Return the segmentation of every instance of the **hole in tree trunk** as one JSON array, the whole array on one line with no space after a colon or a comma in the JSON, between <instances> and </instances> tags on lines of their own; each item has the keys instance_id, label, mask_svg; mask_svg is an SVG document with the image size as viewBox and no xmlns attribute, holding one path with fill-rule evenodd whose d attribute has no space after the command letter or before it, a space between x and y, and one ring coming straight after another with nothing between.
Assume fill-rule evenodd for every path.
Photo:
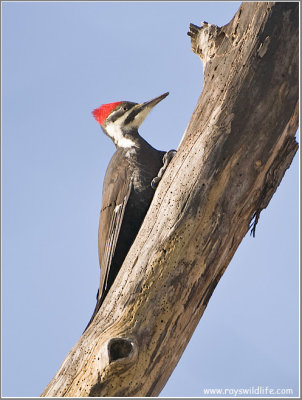
<instances>
[{"instance_id":1,"label":"hole in tree trunk","mask_svg":"<svg viewBox=\"0 0 302 400\"><path fill-rule=\"evenodd\" d=\"M109 362L115 361L121 359L127 358L133 350L133 344L129 339L119 338L114 338L113 340L112 338L108 344Z\"/></svg>"}]
</instances>

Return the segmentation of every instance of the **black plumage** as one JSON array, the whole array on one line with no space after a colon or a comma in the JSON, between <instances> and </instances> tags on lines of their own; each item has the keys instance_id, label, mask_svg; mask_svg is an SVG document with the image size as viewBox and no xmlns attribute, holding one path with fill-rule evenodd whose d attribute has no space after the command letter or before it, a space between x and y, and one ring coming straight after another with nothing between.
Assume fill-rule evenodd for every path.
<instances>
[{"instance_id":1,"label":"black plumage","mask_svg":"<svg viewBox=\"0 0 302 400\"><path fill-rule=\"evenodd\" d=\"M139 230L153 198L154 190L151 186L152 180L158 176L159 171L163 166L164 151L158 151L145 141L138 133L138 127L144 119L148 112L161 100L169 94L165 93L152 101L140 104L127 102L113 103L115 107L104 120L101 107L94 112L95 117L100 123L104 131L116 143L116 150L108 166L104 179L98 237L99 260L101 269L99 290L97 296L97 303L93 314L87 326L92 322L119 271L128 252Z\"/></svg>"}]
</instances>

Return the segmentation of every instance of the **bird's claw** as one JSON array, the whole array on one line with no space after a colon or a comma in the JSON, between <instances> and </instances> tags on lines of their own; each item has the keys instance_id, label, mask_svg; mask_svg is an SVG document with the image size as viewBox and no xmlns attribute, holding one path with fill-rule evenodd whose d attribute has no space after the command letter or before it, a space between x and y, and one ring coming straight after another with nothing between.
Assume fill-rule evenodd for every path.
<instances>
[{"instance_id":1,"label":"bird's claw","mask_svg":"<svg viewBox=\"0 0 302 400\"><path fill-rule=\"evenodd\" d=\"M168 150L170 151L166 152L163 158L163 165L161 169L159 171L158 176L154 178L151 182L151 187L155 190L158 185L158 184L162 177L170 162L176 153L176 150Z\"/></svg>"}]
</instances>

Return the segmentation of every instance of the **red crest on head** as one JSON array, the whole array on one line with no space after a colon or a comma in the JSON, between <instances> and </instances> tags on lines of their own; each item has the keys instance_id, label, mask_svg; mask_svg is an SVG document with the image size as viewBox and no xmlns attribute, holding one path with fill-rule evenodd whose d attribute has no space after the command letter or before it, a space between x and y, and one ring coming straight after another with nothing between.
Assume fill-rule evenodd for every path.
<instances>
[{"instance_id":1,"label":"red crest on head","mask_svg":"<svg viewBox=\"0 0 302 400\"><path fill-rule=\"evenodd\" d=\"M120 100L119 102L115 102L102 105L98 108L93 111L92 112L92 113L94 117L100 125L103 125L104 122L108 116L118 105L122 103Z\"/></svg>"}]
</instances>

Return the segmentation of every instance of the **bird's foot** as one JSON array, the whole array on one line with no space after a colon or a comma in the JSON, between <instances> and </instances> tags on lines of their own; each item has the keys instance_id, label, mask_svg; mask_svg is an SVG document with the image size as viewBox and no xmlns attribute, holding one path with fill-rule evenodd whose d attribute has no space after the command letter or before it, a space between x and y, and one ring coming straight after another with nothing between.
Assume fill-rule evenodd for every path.
<instances>
[{"instance_id":1,"label":"bird's foot","mask_svg":"<svg viewBox=\"0 0 302 400\"><path fill-rule=\"evenodd\" d=\"M159 171L158 176L154 178L151 182L151 187L155 190L158 185L158 184L162 177L170 162L176 153L176 150L168 150L170 151L166 152L163 158L163 165L161 169Z\"/></svg>"}]
</instances>

